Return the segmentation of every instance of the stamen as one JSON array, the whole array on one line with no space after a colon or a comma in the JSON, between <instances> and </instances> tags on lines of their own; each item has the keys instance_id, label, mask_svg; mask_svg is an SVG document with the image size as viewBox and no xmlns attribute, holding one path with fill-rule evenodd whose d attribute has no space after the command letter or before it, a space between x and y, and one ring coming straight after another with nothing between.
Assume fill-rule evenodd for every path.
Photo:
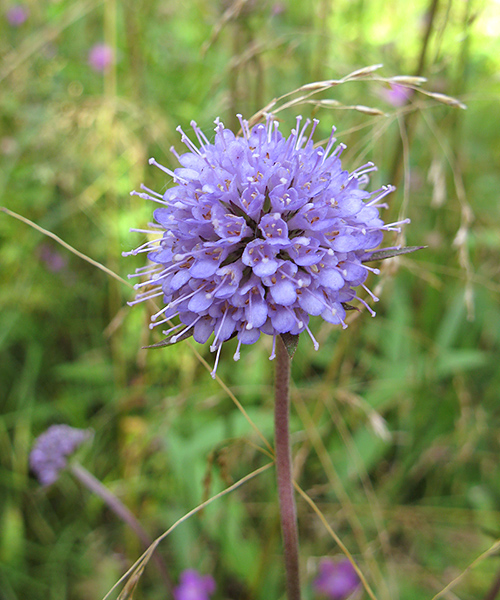
<instances>
[{"instance_id":1,"label":"stamen","mask_svg":"<svg viewBox=\"0 0 500 600\"><path fill-rule=\"evenodd\" d=\"M159 316L166 312L168 309L169 311L170 305L168 304L156 313L151 316L151 322L155 322ZM169 319L173 319L175 317L180 313L176 312L175 314L170 317L169 318Z\"/></svg>"},{"instance_id":2,"label":"stamen","mask_svg":"<svg viewBox=\"0 0 500 600\"><path fill-rule=\"evenodd\" d=\"M200 156L201 156L201 154L199 150L193 143L190 139L184 132L180 126L179 125L176 129L181 135L181 142L185 144L192 152Z\"/></svg>"},{"instance_id":3,"label":"stamen","mask_svg":"<svg viewBox=\"0 0 500 600\"><path fill-rule=\"evenodd\" d=\"M131 251L126 252L122 252L122 256L125 257L133 255L137 255L138 253L145 252L149 252L153 249L158 247L158 242L162 240L150 240L137 248Z\"/></svg>"},{"instance_id":4,"label":"stamen","mask_svg":"<svg viewBox=\"0 0 500 600\"><path fill-rule=\"evenodd\" d=\"M377 275L380 274L380 270L376 268L370 267L367 265L353 261L347 260L343 260L342 263L346 263L361 267Z\"/></svg>"},{"instance_id":5,"label":"stamen","mask_svg":"<svg viewBox=\"0 0 500 600\"><path fill-rule=\"evenodd\" d=\"M173 344L177 341L177 337L182 334L183 334L190 329L195 326L198 321L204 316L200 315L195 321L188 326L176 335L171 338L171 343ZM166 330L162 333L167 334Z\"/></svg>"},{"instance_id":6,"label":"stamen","mask_svg":"<svg viewBox=\"0 0 500 600\"><path fill-rule=\"evenodd\" d=\"M154 230L150 230L135 228L131 228L129 231L131 232L142 233L150 235L156 235L164 233L162 231Z\"/></svg>"},{"instance_id":7,"label":"stamen","mask_svg":"<svg viewBox=\"0 0 500 600\"><path fill-rule=\"evenodd\" d=\"M379 228L388 231L395 231L400 232L401 228L397 226L404 224L408 224L412 221L409 218L398 221L385 225Z\"/></svg>"},{"instance_id":8,"label":"stamen","mask_svg":"<svg viewBox=\"0 0 500 600\"><path fill-rule=\"evenodd\" d=\"M365 205L367 206L373 206L380 200L390 193L396 190L396 187L391 185L387 185L389 186L382 186L379 190L375 190L372 194L379 194L372 200Z\"/></svg>"},{"instance_id":9,"label":"stamen","mask_svg":"<svg viewBox=\"0 0 500 600\"><path fill-rule=\"evenodd\" d=\"M151 194L161 199L164 197L162 195L154 191L147 187L143 184L140 184L140 188Z\"/></svg>"},{"instance_id":10,"label":"stamen","mask_svg":"<svg viewBox=\"0 0 500 600\"><path fill-rule=\"evenodd\" d=\"M227 147L223 133L224 131L224 126L222 122L221 123L219 117L217 117L214 122L216 125L215 129L216 135L219 134L222 142L222 144L225 150L227 150Z\"/></svg>"},{"instance_id":11,"label":"stamen","mask_svg":"<svg viewBox=\"0 0 500 600\"><path fill-rule=\"evenodd\" d=\"M368 293L375 303L379 301L379 298L368 288L363 284L361 284L362 288Z\"/></svg>"},{"instance_id":12,"label":"stamen","mask_svg":"<svg viewBox=\"0 0 500 600\"><path fill-rule=\"evenodd\" d=\"M151 296L145 296L140 298L136 298L136 299L132 301L128 301L127 303L130 307L141 302L143 302L154 298L163 295L163 290L160 290L160 291L150 295Z\"/></svg>"},{"instance_id":13,"label":"stamen","mask_svg":"<svg viewBox=\"0 0 500 600\"><path fill-rule=\"evenodd\" d=\"M169 317L156 322L152 323L149 324L149 329L151 330L158 326L171 321L172 317ZM175 326L178 327L179 327L184 324L180 323L182 324ZM168 331L172 331L176 328L172 328L172 329Z\"/></svg>"},{"instance_id":14,"label":"stamen","mask_svg":"<svg viewBox=\"0 0 500 600\"><path fill-rule=\"evenodd\" d=\"M337 128L333 127L326 147L324 151L323 164L324 162L328 156L328 155L336 141L336 139L334 136L336 129Z\"/></svg>"},{"instance_id":15,"label":"stamen","mask_svg":"<svg viewBox=\"0 0 500 600\"><path fill-rule=\"evenodd\" d=\"M248 140L250 136L250 132L248 124L248 121L243 119L241 114L236 115L238 119L239 120L243 135L246 141L247 140Z\"/></svg>"},{"instance_id":16,"label":"stamen","mask_svg":"<svg viewBox=\"0 0 500 600\"><path fill-rule=\"evenodd\" d=\"M305 327L305 328L311 339L312 340L315 351L318 351L319 347L319 344L313 335L311 331L308 326L307 324Z\"/></svg>"},{"instance_id":17,"label":"stamen","mask_svg":"<svg viewBox=\"0 0 500 600\"><path fill-rule=\"evenodd\" d=\"M180 161L180 156L173 145L172 145L169 150L175 156L178 161Z\"/></svg>"},{"instance_id":18,"label":"stamen","mask_svg":"<svg viewBox=\"0 0 500 600\"><path fill-rule=\"evenodd\" d=\"M376 316L376 313L363 299L356 296L356 299L362 304L363 304L373 318Z\"/></svg>"},{"instance_id":19,"label":"stamen","mask_svg":"<svg viewBox=\"0 0 500 600\"><path fill-rule=\"evenodd\" d=\"M158 285L159 281L165 277L171 271L177 268L177 265L172 265L158 272L159 271L155 272L149 280L140 283L134 284L134 289L139 289L144 286L156 284Z\"/></svg>"},{"instance_id":20,"label":"stamen","mask_svg":"<svg viewBox=\"0 0 500 600\"><path fill-rule=\"evenodd\" d=\"M354 179L358 179L362 176L370 172L378 170L377 169L377 167L371 162L366 163L366 164L359 167L350 173L349 180Z\"/></svg>"},{"instance_id":21,"label":"stamen","mask_svg":"<svg viewBox=\"0 0 500 600\"><path fill-rule=\"evenodd\" d=\"M335 149L332 153L330 157L331 158L335 157L339 157L342 153L347 147L344 143L340 143Z\"/></svg>"},{"instance_id":22,"label":"stamen","mask_svg":"<svg viewBox=\"0 0 500 600\"><path fill-rule=\"evenodd\" d=\"M296 117L296 126L295 130L292 130L292 135L294 135L294 150L298 150L299 149L300 129L300 125L302 120L302 116L300 115Z\"/></svg>"},{"instance_id":23,"label":"stamen","mask_svg":"<svg viewBox=\"0 0 500 600\"><path fill-rule=\"evenodd\" d=\"M148 266L138 268L134 274L131 274L127 275L127 278L130 279L137 277L141 277L147 275L152 275L153 273L160 272L162 269L162 265L155 265L154 268L151 268L151 264L147 265ZM152 270L146 271L146 269L150 269Z\"/></svg>"},{"instance_id":24,"label":"stamen","mask_svg":"<svg viewBox=\"0 0 500 600\"><path fill-rule=\"evenodd\" d=\"M172 332L181 327L185 324L181 323L179 324L174 326L169 329L162 332L163 334L167 336ZM159 321L158 323L149 325L150 329L151 329L155 326L159 325L160 323ZM161 322L165 322L169 319L166 319Z\"/></svg>"},{"instance_id":25,"label":"stamen","mask_svg":"<svg viewBox=\"0 0 500 600\"><path fill-rule=\"evenodd\" d=\"M199 143L202 148L204 148L205 144L209 144L208 140L201 130L197 125L197 124L193 119L190 123L190 124L194 131Z\"/></svg>"},{"instance_id":26,"label":"stamen","mask_svg":"<svg viewBox=\"0 0 500 600\"><path fill-rule=\"evenodd\" d=\"M141 198L141 199L150 200L161 204L168 207L168 203L164 201L149 195L149 194L138 192L134 190L130 192L130 196L137 196Z\"/></svg>"},{"instance_id":27,"label":"stamen","mask_svg":"<svg viewBox=\"0 0 500 600\"><path fill-rule=\"evenodd\" d=\"M313 119L312 123L313 123L310 134L305 145L306 148L311 141L316 128L319 123L319 120L317 119Z\"/></svg>"},{"instance_id":28,"label":"stamen","mask_svg":"<svg viewBox=\"0 0 500 600\"><path fill-rule=\"evenodd\" d=\"M298 137L296 144L296 149L298 150L302 147L302 142L305 132L311 121L309 118L307 118Z\"/></svg>"},{"instance_id":29,"label":"stamen","mask_svg":"<svg viewBox=\"0 0 500 600\"><path fill-rule=\"evenodd\" d=\"M277 121L273 121L274 133L274 141L276 144L278 140L278 136L279 122Z\"/></svg>"},{"instance_id":30,"label":"stamen","mask_svg":"<svg viewBox=\"0 0 500 600\"><path fill-rule=\"evenodd\" d=\"M304 323L296 314L294 310L293 310L289 307L285 307L288 312L292 315L296 322L300 330L304 328Z\"/></svg>"},{"instance_id":31,"label":"stamen","mask_svg":"<svg viewBox=\"0 0 500 600\"><path fill-rule=\"evenodd\" d=\"M217 342L218 342L218 338L223 327L226 316L228 313L228 309L226 308L217 332L215 336L213 344L210 347L210 351L213 352L215 351Z\"/></svg>"},{"instance_id":32,"label":"stamen","mask_svg":"<svg viewBox=\"0 0 500 600\"><path fill-rule=\"evenodd\" d=\"M239 339L238 342L237 348L233 356L233 360L237 362L240 358L240 350L242 343L241 339L240 341Z\"/></svg>"},{"instance_id":33,"label":"stamen","mask_svg":"<svg viewBox=\"0 0 500 600\"><path fill-rule=\"evenodd\" d=\"M269 360L274 360L274 359L276 356L276 334L274 334L273 337L272 351L270 357L269 355Z\"/></svg>"},{"instance_id":34,"label":"stamen","mask_svg":"<svg viewBox=\"0 0 500 600\"><path fill-rule=\"evenodd\" d=\"M174 180L174 183L176 180L186 184L188 182L174 173L174 172L167 168L162 165L155 160L153 156L148 161L150 165L154 165L155 166L167 174L171 176Z\"/></svg>"},{"instance_id":35,"label":"stamen","mask_svg":"<svg viewBox=\"0 0 500 600\"><path fill-rule=\"evenodd\" d=\"M218 364L221 351L222 347L223 344L221 343L218 347L216 358L215 362L214 367L211 373L212 378L215 379L216 377L216 372Z\"/></svg>"}]
</instances>

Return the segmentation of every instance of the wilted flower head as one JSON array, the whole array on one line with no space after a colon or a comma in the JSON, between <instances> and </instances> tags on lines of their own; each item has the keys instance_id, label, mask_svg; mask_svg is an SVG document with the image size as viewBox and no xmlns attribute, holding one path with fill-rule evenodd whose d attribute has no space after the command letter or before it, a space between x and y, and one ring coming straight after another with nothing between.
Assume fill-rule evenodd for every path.
<instances>
[{"instance_id":1,"label":"wilted flower head","mask_svg":"<svg viewBox=\"0 0 500 600\"><path fill-rule=\"evenodd\" d=\"M351 173L341 169L340 155L345 147L342 143L335 148L334 128L325 147L314 147L312 137L319 121L315 120L308 134L309 120L301 127L301 116L287 139L278 130L278 122L272 117L250 129L248 122L239 117L243 134L238 138L217 119L214 143L210 142L193 120L191 124L198 140L199 148L178 128L188 151L180 156L172 149L182 167L172 172L152 159L148 161L172 176L174 184L163 196L144 187L145 193L131 192L163 205L154 212L153 230L131 230L161 235L161 239L149 241L126 255L147 252L153 266L139 268L135 276L147 275L150 279L136 285L136 289L145 288L131 304L157 297L163 297L165 306L152 316L151 328L178 316L182 324L165 331L167 338L160 345L175 343L192 335L197 342L204 343L214 333L211 351L217 351L214 374L223 342L237 335L238 344L234 359L238 360L241 344L254 344L262 333L274 336L285 333L298 334L307 330L317 350L318 345L308 326L310 316L318 315L328 322L345 326L346 304L358 297L354 288L363 285L369 271L379 272L363 264L381 242L385 230L398 230L397 223L385 225L379 216L380 201L394 188L385 186L373 192L364 191L360 186L375 167L369 162Z\"/></svg>"},{"instance_id":2,"label":"wilted flower head","mask_svg":"<svg viewBox=\"0 0 500 600\"><path fill-rule=\"evenodd\" d=\"M88 55L88 62L92 69L96 71L104 71L110 66L113 61L114 57L113 49L109 46L103 43L98 43L91 48Z\"/></svg>"},{"instance_id":3,"label":"wilted flower head","mask_svg":"<svg viewBox=\"0 0 500 600\"><path fill-rule=\"evenodd\" d=\"M66 467L67 461L67 457L73 453L80 445L92 435L91 431L74 428L67 425L53 425L38 437L30 454L30 467L42 485L47 486L53 483L58 479L60 471Z\"/></svg>"},{"instance_id":4,"label":"wilted flower head","mask_svg":"<svg viewBox=\"0 0 500 600\"><path fill-rule=\"evenodd\" d=\"M324 559L320 564L318 576L313 583L314 589L320 596L329 600L345 600L351 596L358 588L360 584L360 579L351 563L346 559L335 561L331 559Z\"/></svg>"},{"instance_id":5,"label":"wilted flower head","mask_svg":"<svg viewBox=\"0 0 500 600\"><path fill-rule=\"evenodd\" d=\"M174 591L174 600L209 600L209 597L215 592L216 586L214 579L209 575L201 575L194 569L184 570L180 577L180 584Z\"/></svg>"},{"instance_id":6,"label":"wilted flower head","mask_svg":"<svg viewBox=\"0 0 500 600\"><path fill-rule=\"evenodd\" d=\"M26 6L20 5L13 5L7 12L6 16L7 20L12 27L18 27L22 25L27 19L29 15L29 12Z\"/></svg>"}]
</instances>

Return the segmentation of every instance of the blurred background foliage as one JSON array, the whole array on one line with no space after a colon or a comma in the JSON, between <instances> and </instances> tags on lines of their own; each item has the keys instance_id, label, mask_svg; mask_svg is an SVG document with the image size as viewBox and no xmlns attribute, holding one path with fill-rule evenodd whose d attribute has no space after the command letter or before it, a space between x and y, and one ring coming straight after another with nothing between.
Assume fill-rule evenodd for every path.
<instances>
[{"instance_id":1,"label":"blurred background foliage","mask_svg":"<svg viewBox=\"0 0 500 600\"><path fill-rule=\"evenodd\" d=\"M384 81L359 81L332 88L318 97L380 109L381 115L304 104L279 113L287 133L297 113L321 118L318 141L336 124L339 140L349 145L342 162L350 170L371 159L379 166L370 186L397 184L386 219L410 216L412 223L399 238L387 236L386 243L427 244L426 251L384 264L381 277L370 280L381 300L374 320L364 311L353 316L346 332L314 321L320 352L304 337L295 356L292 425L297 479L353 553L380 600L429 600L457 576L464 576L447 598L485 598L500 569L498 555L487 556L469 573L465 568L500 537L500 374L499 365L500 131L500 3L480 0L346 0L330 1L200 0L26 0L24 22L12 23L9 0L3 0L0 27L0 180L1 204L55 234L84 254L124 277L142 263L143 256L123 259L120 253L140 244L142 235L128 232L151 221L152 205L128 194L142 182L161 192L168 183L161 172L146 165L149 155L174 168L170 146L181 147L175 127L195 120L210 135L216 115L233 127L237 111L249 117L273 99L311 81L339 78L366 65L382 63L381 76L422 75L428 79L425 89L458 97L468 108L464 111L415 92L406 103L394 102ZM147 329L150 306L127 307L132 290L6 212L0 213L0 406L0 600L99 600L139 555L142 547L123 523L66 472L52 487L42 489L29 471L28 457L34 438L55 422L94 430L96 436L80 450L79 460L127 504L152 537L159 535L187 511L269 460L255 448L262 443L219 382L212 380L202 359L214 361L207 348L188 343L156 352L139 349L159 338ZM219 588L214 598L266 600L283 597L280 536L272 468L182 524L160 547L174 582L186 567L213 574ZM217 372L272 443L272 368L269 339L262 339L234 364L229 341ZM308 504L298 500L305 598L313 598L311 584L320 558L340 551ZM151 563L142 578L138 597L153 600L169 597ZM102 71L88 61L90 49L102 41L112 49L113 61Z\"/></svg>"}]
</instances>

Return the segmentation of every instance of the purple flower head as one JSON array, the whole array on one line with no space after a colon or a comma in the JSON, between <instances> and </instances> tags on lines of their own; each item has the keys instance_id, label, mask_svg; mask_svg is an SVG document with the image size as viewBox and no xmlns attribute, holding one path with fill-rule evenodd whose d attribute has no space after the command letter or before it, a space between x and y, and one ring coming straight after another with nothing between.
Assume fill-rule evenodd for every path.
<instances>
[{"instance_id":1,"label":"purple flower head","mask_svg":"<svg viewBox=\"0 0 500 600\"><path fill-rule=\"evenodd\" d=\"M94 71L101 72L105 71L112 63L114 59L113 49L109 46L103 43L98 43L91 48L88 55L88 63Z\"/></svg>"},{"instance_id":2,"label":"purple flower head","mask_svg":"<svg viewBox=\"0 0 500 600\"><path fill-rule=\"evenodd\" d=\"M286 5L282 2L278 1L273 4L271 8L271 12L272 16L278 16L282 14L286 11Z\"/></svg>"},{"instance_id":3,"label":"purple flower head","mask_svg":"<svg viewBox=\"0 0 500 600\"><path fill-rule=\"evenodd\" d=\"M38 437L30 454L30 466L33 472L43 486L48 486L55 482L58 478L60 471L66 467L67 461L67 457L73 453L84 441L91 437L91 431L74 428L67 425L52 425L45 432Z\"/></svg>"},{"instance_id":4,"label":"purple flower head","mask_svg":"<svg viewBox=\"0 0 500 600\"><path fill-rule=\"evenodd\" d=\"M405 105L411 97L413 93L412 89L402 85L396 83L392 83L389 88L384 87L380 91L380 95L384 100L390 104L395 107L400 107Z\"/></svg>"},{"instance_id":5,"label":"purple flower head","mask_svg":"<svg viewBox=\"0 0 500 600\"><path fill-rule=\"evenodd\" d=\"M325 147L315 147L312 140L318 121L301 123L300 116L288 139L279 132L277 121L269 115L265 123L252 127L238 115L243 133L238 138L217 119L214 142L210 142L195 122L191 122L198 144L194 144L180 128L181 139L189 151L180 156L172 149L182 167L171 171L150 158L152 163L173 178L174 186L161 195L142 186L143 191L131 193L159 204L151 230L131 230L159 236L123 256L146 252L152 265L140 268L133 277L146 276L146 280L134 286L140 291L132 304L158 297L163 299L164 305L151 319L151 328L177 317L182 323L164 332L167 337L160 345L170 345L192 335L197 342L204 343L213 334L211 351L217 351L214 376L223 342L235 336L239 339L234 359L239 359L241 345L255 343L262 333L275 336L285 333L298 334L306 330L317 350L318 345L309 328L309 316L321 316L325 321L345 327L346 303L358 298L355 288L364 284L369 271L379 272L363 264L366 258L382 242L384 231L397 230L400 223L384 224L379 215L379 207L387 207L381 200L394 189L388 185L370 193L360 186L367 182L367 173L376 170L370 162L350 173L342 169L340 155L345 147L342 143L335 148L334 128Z\"/></svg>"},{"instance_id":6,"label":"purple flower head","mask_svg":"<svg viewBox=\"0 0 500 600\"><path fill-rule=\"evenodd\" d=\"M57 251L53 250L49 244L43 243L39 249L39 256L41 260L46 264L47 269L55 273L61 271L65 269L67 265L67 259Z\"/></svg>"},{"instance_id":7,"label":"purple flower head","mask_svg":"<svg viewBox=\"0 0 500 600\"><path fill-rule=\"evenodd\" d=\"M12 27L18 27L22 25L27 19L29 15L29 12L26 6L20 5L13 5L7 12L6 16L7 20Z\"/></svg>"},{"instance_id":8,"label":"purple flower head","mask_svg":"<svg viewBox=\"0 0 500 600\"><path fill-rule=\"evenodd\" d=\"M215 592L216 586L214 579L209 575L201 575L194 569L184 570L180 577L180 585L174 589L174 600L209 600L209 597Z\"/></svg>"},{"instance_id":9,"label":"purple flower head","mask_svg":"<svg viewBox=\"0 0 500 600\"><path fill-rule=\"evenodd\" d=\"M345 600L351 596L358 588L360 584L360 579L351 563L347 559L343 559L335 561L330 559L324 559L320 564L318 576L313 583L313 587L318 595L329 600Z\"/></svg>"}]
</instances>

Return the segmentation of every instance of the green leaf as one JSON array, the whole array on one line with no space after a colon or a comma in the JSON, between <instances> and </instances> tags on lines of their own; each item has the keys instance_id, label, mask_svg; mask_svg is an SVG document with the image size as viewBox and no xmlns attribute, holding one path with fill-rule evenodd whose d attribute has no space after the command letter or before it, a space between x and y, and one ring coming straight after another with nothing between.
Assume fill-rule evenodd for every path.
<instances>
[{"instance_id":1,"label":"green leaf","mask_svg":"<svg viewBox=\"0 0 500 600\"><path fill-rule=\"evenodd\" d=\"M144 349L151 349L158 348L175 345L176 344L187 339L193 335L194 331L193 327L186 327L179 332L175 334L171 334L159 342L158 343L142 347Z\"/></svg>"},{"instance_id":2,"label":"green leaf","mask_svg":"<svg viewBox=\"0 0 500 600\"><path fill-rule=\"evenodd\" d=\"M283 342L291 360L294 355L298 345L299 335L295 335L288 333L280 334Z\"/></svg>"},{"instance_id":3,"label":"green leaf","mask_svg":"<svg viewBox=\"0 0 500 600\"><path fill-rule=\"evenodd\" d=\"M478 369L487 365L490 359L486 352L474 349L454 349L446 352L440 357L435 367L439 376L443 377L452 376L457 373L470 370Z\"/></svg>"},{"instance_id":4,"label":"green leaf","mask_svg":"<svg viewBox=\"0 0 500 600\"><path fill-rule=\"evenodd\" d=\"M418 250L428 248L425 246L411 246L407 247L392 249L382 250L374 252L368 255L367 258L362 259L362 262L370 262L387 259L396 256L410 253L414 252Z\"/></svg>"},{"instance_id":5,"label":"green leaf","mask_svg":"<svg viewBox=\"0 0 500 600\"><path fill-rule=\"evenodd\" d=\"M353 305L343 302L341 304L346 311L354 310L358 312L361 312L359 308Z\"/></svg>"}]
</instances>

